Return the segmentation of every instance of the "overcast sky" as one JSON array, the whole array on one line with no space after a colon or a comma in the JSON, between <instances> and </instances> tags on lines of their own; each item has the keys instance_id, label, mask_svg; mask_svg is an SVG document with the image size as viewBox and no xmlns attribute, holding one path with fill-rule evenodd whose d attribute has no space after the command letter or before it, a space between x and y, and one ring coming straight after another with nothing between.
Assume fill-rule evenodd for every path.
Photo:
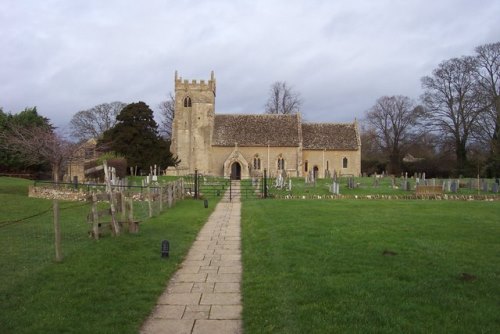
<instances>
[{"instance_id":1,"label":"overcast sky","mask_svg":"<svg viewBox=\"0 0 500 334\"><path fill-rule=\"evenodd\" d=\"M377 0L281 1L261 0L253 1L223 0L200 1L188 0L151 0L145 1L105 0L0 0L0 106L6 112L17 113L26 107L37 106L39 112L57 126L64 128L75 113L104 102L121 101L127 103L143 101L157 112L159 103L174 91L174 74L176 69L184 79L209 79L211 70L215 71L217 83L216 113L262 113L272 82L285 81L301 94L303 101L302 112L306 120L322 122L348 122L363 118L365 112L382 95L405 95L417 100L422 92L419 78L431 73L442 60L473 54L475 46L500 41L500 0Z\"/></svg>"}]
</instances>

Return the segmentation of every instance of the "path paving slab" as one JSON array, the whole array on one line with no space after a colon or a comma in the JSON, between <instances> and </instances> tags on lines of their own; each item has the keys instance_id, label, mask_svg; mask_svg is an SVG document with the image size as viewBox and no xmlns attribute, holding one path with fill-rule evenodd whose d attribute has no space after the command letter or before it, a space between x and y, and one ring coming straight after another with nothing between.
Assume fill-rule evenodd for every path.
<instances>
[{"instance_id":1,"label":"path paving slab","mask_svg":"<svg viewBox=\"0 0 500 334\"><path fill-rule=\"evenodd\" d=\"M214 211L200 231L188 254L181 265L179 270L173 275L165 291L158 299L157 305L140 330L141 334L197 333L236 334L243 332L242 319L241 276L242 278L240 212L242 207L238 197L233 194L232 201L229 201L229 194L227 191L223 199L218 203ZM232 185L233 192L239 190L238 185Z\"/></svg>"}]
</instances>

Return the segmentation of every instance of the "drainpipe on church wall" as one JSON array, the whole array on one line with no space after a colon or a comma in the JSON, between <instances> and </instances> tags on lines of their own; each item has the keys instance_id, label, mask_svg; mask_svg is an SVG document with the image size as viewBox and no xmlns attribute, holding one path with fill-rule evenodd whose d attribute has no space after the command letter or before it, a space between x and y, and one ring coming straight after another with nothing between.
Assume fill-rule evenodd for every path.
<instances>
[{"instance_id":1,"label":"drainpipe on church wall","mask_svg":"<svg viewBox=\"0 0 500 334\"><path fill-rule=\"evenodd\" d=\"M268 140L268 144L267 147L268 145L267 149L268 147L267 154L268 152L267 157L267 170L270 171L270 147L269 142Z\"/></svg>"},{"instance_id":2,"label":"drainpipe on church wall","mask_svg":"<svg viewBox=\"0 0 500 334\"><path fill-rule=\"evenodd\" d=\"M325 162L325 149L323 149L323 158L322 165L324 177L326 177Z\"/></svg>"}]
</instances>

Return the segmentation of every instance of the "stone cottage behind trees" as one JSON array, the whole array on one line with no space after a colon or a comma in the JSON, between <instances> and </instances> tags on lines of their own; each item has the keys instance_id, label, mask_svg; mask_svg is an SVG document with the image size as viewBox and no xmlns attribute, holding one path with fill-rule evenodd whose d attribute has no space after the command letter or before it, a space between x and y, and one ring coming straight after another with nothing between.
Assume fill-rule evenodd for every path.
<instances>
[{"instance_id":1,"label":"stone cottage behind trees","mask_svg":"<svg viewBox=\"0 0 500 334\"><path fill-rule=\"evenodd\" d=\"M170 167L166 172L170 175L184 175L194 173L196 168L202 174L229 177L236 179L262 175L265 168L270 176L275 176L280 173L295 177L301 177L312 174L320 178L336 175L359 175L361 171L361 144L357 120L352 123L303 123L300 113L290 114L215 114L216 81L213 70L209 81L184 80L175 73L175 114L173 122L171 150L181 161L175 168Z\"/></svg>"}]
</instances>

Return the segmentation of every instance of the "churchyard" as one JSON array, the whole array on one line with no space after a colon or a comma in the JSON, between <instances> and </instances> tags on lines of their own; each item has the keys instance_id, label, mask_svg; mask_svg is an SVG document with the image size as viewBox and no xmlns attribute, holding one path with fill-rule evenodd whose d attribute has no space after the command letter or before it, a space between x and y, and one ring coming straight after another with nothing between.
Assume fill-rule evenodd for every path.
<instances>
[{"instance_id":1,"label":"churchyard","mask_svg":"<svg viewBox=\"0 0 500 334\"><path fill-rule=\"evenodd\" d=\"M498 318L500 293L498 268L500 227L498 220L500 205L499 200L368 200L361 197L414 193L393 187L390 179L363 178L352 181L340 180L340 193L359 197L331 200L331 180L305 183L303 179L292 179L292 190L268 186L275 198L267 200L243 199L242 213L243 287L245 333L359 332L498 332L500 325ZM53 261L52 201L26 197L29 181L0 178L0 198L3 204L0 210L0 240L3 255L0 260L0 332L10 333L97 332L137 333L139 328L218 200L215 192L210 196L208 209L204 208L203 201L180 200L175 207L142 223L140 233L94 239L88 238L88 204L61 201L64 259L60 264ZM168 260L160 257L160 244L164 238L171 242L171 254ZM467 189L469 180L460 180L458 192L468 196L477 195L477 189ZM299 199L277 199L281 191L284 197L293 193ZM481 195L496 197L495 193L479 190Z\"/></svg>"}]
</instances>

